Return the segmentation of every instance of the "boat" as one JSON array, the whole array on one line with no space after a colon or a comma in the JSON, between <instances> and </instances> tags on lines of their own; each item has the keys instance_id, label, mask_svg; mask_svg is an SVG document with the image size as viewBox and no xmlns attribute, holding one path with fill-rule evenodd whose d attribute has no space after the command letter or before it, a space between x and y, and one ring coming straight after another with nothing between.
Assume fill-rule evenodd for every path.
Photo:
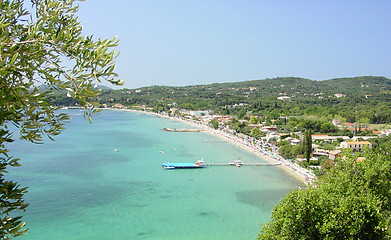
<instances>
[{"instance_id":1,"label":"boat","mask_svg":"<svg viewBox=\"0 0 391 240\"><path fill-rule=\"evenodd\" d=\"M232 166L233 165L235 165L237 167L241 167L243 163L242 162L241 160L233 160Z\"/></svg>"},{"instance_id":2,"label":"boat","mask_svg":"<svg viewBox=\"0 0 391 240\"><path fill-rule=\"evenodd\" d=\"M171 169L182 169L199 168L203 168L204 166L203 160L198 160L197 162L193 163L173 163L167 162L169 163L164 163L162 164L163 168L168 170Z\"/></svg>"},{"instance_id":3,"label":"boat","mask_svg":"<svg viewBox=\"0 0 391 240\"><path fill-rule=\"evenodd\" d=\"M168 170L173 169L175 169L175 167L171 166L163 166L164 168Z\"/></svg>"}]
</instances>

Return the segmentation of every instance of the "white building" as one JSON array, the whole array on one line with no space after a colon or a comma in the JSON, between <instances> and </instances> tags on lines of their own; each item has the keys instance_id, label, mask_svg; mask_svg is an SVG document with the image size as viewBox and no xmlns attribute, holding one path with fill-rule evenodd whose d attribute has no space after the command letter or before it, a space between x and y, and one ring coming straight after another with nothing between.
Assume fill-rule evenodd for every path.
<instances>
[{"instance_id":1,"label":"white building","mask_svg":"<svg viewBox=\"0 0 391 240\"><path fill-rule=\"evenodd\" d=\"M287 96L281 96L276 98L279 100L286 101L287 101L291 100L291 98Z\"/></svg>"},{"instance_id":2,"label":"white building","mask_svg":"<svg viewBox=\"0 0 391 240\"><path fill-rule=\"evenodd\" d=\"M350 148L354 150L352 151L360 151L362 150L364 146L370 146L368 147L372 148L372 143L368 141L361 141L355 140L357 141L349 141L341 142L340 147L343 148Z\"/></svg>"}]
</instances>

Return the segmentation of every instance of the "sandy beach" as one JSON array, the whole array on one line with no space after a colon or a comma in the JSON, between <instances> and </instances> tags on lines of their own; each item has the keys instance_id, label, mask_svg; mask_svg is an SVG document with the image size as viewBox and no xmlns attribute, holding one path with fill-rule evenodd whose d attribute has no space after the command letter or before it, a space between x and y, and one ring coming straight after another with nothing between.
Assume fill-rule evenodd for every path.
<instances>
[{"instance_id":1,"label":"sandy beach","mask_svg":"<svg viewBox=\"0 0 391 240\"><path fill-rule=\"evenodd\" d=\"M130 111L145 114L149 114L177 121L182 122L191 126L201 129L206 133L213 135L222 139L223 140L235 145L248 151L254 154L258 157L272 163L279 165L275 165L280 168L294 177L305 184L307 184L315 179L315 176L309 171L290 161L283 158L276 152L271 152L266 150L259 146L254 146L252 143L231 134L218 130L213 129L206 125L201 123L195 122L189 120L156 113L152 112L136 110L129 109L125 109L105 108L111 110Z\"/></svg>"},{"instance_id":2,"label":"sandy beach","mask_svg":"<svg viewBox=\"0 0 391 240\"><path fill-rule=\"evenodd\" d=\"M300 181L306 184L312 180L313 180L314 176L311 176L308 170L302 168L296 164L293 164L287 160L283 159L280 155L276 156L276 153L273 153L274 157L271 156L259 150L259 147L255 146L248 142L244 140L230 134L217 130L215 130L205 125L195 123L184 119L165 116L162 116L168 118L173 119L204 130L205 133L211 134L239 147L253 153L258 157L272 163L279 164L275 166L280 168L294 177Z\"/></svg>"}]
</instances>

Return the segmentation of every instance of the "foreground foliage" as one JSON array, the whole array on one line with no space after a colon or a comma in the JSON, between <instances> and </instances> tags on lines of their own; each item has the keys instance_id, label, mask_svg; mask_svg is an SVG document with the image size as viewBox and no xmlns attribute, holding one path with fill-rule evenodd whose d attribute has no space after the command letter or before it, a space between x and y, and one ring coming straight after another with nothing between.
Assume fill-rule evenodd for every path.
<instances>
[{"instance_id":1,"label":"foreground foliage","mask_svg":"<svg viewBox=\"0 0 391 240\"><path fill-rule=\"evenodd\" d=\"M391 144L387 142L381 144L376 148L363 154L366 159L362 162L356 162L357 156L347 153L344 160L340 161L338 165L316 183L304 190L297 190L287 195L273 210L272 219L268 224L264 225L257 239L376 239L391 239L391 225L391 158L389 154L391 150Z\"/></svg>"},{"instance_id":2,"label":"foreground foliage","mask_svg":"<svg viewBox=\"0 0 391 240\"><path fill-rule=\"evenodd\" d=\"M56 112L49 102L52 90L65 90L69 98L73 98L86 108L85 115L90 119L95 110L94 105L90 100L95 98L99 92L93 89L93 81L106 80L114 84L121 84L114 71L114 60L117 54L109 48L115 47L118 43L117 39L107 40L96 40L82 35L82 27L75 14L78 8L74 4L74 0L55 1L51 0L31 0L33 12L28 12L23 6L24 0L0 0L0 239L7 239L18 236L26 231L24 224L18 214L17 210L25 210L28 204L22 199L27 190L16 182L6 180L5 175L11 166L19 166L19 159L12 157L7 149L7 144L14 141L14 134L8 125L12 124L20 130L20 138L36 143L42 143L44 135L51 138L61 132L63 124L70 118L66 115ZM46 87L45 91L36 87L42 84Z\"/></svg>"}]
</instances>

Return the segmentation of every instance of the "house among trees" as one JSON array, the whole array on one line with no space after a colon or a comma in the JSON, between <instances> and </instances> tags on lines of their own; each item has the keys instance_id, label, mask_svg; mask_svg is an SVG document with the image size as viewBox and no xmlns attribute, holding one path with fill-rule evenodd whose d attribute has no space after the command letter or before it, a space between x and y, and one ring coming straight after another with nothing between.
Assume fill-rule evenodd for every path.
<instances>
[{"instance_id":1,"label":"house among trees","mask_svg":"<svg viewBox=\"0 0 391 240\"><path fill-rule=\"evenodd\" d=\"M350 148L354 150L352 151L360 151L362 150L364 146L369 146L367 147L372 148L372 143L368 141L362 141L356 140L354 141L349 141L341 142L340 147L343 148Z\"/></svg>"},{"instance_id":2,"label":"house among trees","mask_svg":"<svg viewBox=\"0 0 391 240\"><path fill-rule=\"evenodd\" d=\"M269 133L271 132L276 133L278 132L278 128L275 126L264 126L266 127L262 127L262 131Z\"/></svg>"},{"instance_id":3,"label":"house among trees","mask_svg":"<svg viewBox=\"0 0 391 240\"><path fill-rule=\"evenodd\" d=\"M340 150L335 150L330 152L329 153L329 158L330 160L334 160L343 152Z\"/></svg>"},{"instance_id":4,"label":"house among trees","mask_svg":"<svg viewBox=\"0 0 391 240\"><path fill-rule=\"evenodd\" d=\"M281 96L276 98L279 100L285 101L289 101L292 99L290 97L286 96Z\"/></svg>"},{"instance_id":5,"label":"house among trees","mask_svg":"<svg viewBox=\"0 0 391 240\"><path fill-rule=\"evenodd\" d=\"M292 137L288 137L284 139L292 145L298 145L301 141L302 140L298 139Z\"/></svg>"},{"instance_id":6,"label":"house among trees","mask_svg":"<svg viewBox=\"0 0 391 240\"><path fill-rule=\"evenodd\" d=\"M344 97L348 96L340 93L338 93L333 95L338 98Z\"/></svg>"},{"instance_id":7,"label":"house among trees","mask_svg":"<svg viewBox=\"0 0 391 240\"><path fill-rule=\"evenodd\" d=\"M338 141L338 139L343 139L340 141L345 141L351 139L347 136L337 136L321 135L312 135L312 141L315 142L331 142Z\"/></svg>"}]
</instances>

